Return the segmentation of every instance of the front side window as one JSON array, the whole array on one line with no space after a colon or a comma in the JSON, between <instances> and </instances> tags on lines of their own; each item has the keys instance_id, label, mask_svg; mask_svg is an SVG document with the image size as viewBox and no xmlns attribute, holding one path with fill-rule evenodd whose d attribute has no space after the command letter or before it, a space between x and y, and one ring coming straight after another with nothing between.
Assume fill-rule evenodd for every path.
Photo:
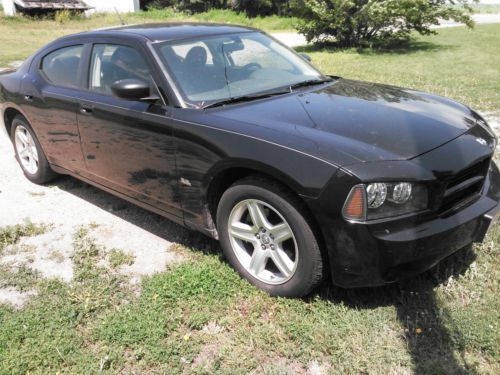
<instances>
[{"instance_id":1,"label":"front side window","mask_svg":"<svg viewBox=\"0 0 500 375\"><path fill-rule=\"evenodd\" d=\"M253 95L271 90L285 87L306 81L324 78L322 74L305 61L302 57L263 34L258 32L252 32L232 35L200 38L187 41L158 43L155 47L158 51L163 62L170 72L180 89L186 102L196 106L202 106L208 103L248 95Z\"/></svg>"},{"instance_id":2,"label":"front side window","mask_svg":"<svg viewBox=\"0 0 500 375\"><path fill-rule=\"evenodd\" d=\"M77 46L65 47L52 52L45 56L42 60L41 69L49 81L55 85L65 87L78 87L79 67L83 48L82 44Z\"/></svg>"},{"instance_id":3,"label":"front side window","mask_svg":"<svg viewBox=\"0 0 500 375\"><path fill-rule=\"evenodd\" d=\"M104 94L112 95L111 88L112 84L120 80L127 79L139 79L147 82L151 82L151 72L145 60L138 51L133 48L125 46L108 44L96 44L93 48L90 68L89 89Z\"/></svg>"}]
</instances>

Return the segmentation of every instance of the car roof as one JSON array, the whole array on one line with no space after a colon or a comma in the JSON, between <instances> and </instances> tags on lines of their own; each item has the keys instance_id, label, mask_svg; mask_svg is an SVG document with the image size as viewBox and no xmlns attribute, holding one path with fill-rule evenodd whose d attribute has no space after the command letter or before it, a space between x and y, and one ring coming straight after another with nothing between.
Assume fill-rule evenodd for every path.
<instances>
[{"instance_id":1,"label":"car roof","mask_svg":"<svg viewBox=\"0 0 500 375\"><path fill-rule=\"evenodd\" d=\"M235 25L208 23L153 23L133 25L128 25L90 31L79 34L81 36L90 36L94 35L105 36L117 36L122 37L126 34L132 34L136 36L141 36L155 42L166 41L170 41L207 36L213 36L225 34L242 33L260 31L253 28Z\"/></svg>"}]
</instances>

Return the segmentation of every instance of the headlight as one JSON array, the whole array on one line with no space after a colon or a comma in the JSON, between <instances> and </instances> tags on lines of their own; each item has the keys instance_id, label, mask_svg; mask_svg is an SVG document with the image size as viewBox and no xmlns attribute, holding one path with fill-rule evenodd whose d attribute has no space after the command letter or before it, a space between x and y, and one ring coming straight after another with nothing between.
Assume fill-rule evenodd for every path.
<instances>
[{"instance_id":1,"label":"headlight","mask_svg":"<svg viewBox=\"0 0 500 375\"><path fill-rule=\"evenodd\" d=\"M363 221L390 217L408 214L426 209L428 202L427 188L422 184L405 182L396 182L394 183L371 183L367 185L361 184L357 185L352 188L343 208L343 215L345 219Z\"/></svg>"}]
</instances>

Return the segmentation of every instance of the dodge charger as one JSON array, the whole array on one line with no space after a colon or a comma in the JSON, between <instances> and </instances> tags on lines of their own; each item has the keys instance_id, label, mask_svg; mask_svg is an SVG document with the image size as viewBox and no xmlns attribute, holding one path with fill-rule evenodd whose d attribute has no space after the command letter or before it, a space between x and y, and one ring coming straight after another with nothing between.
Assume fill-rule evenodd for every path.
<instances>
[{"instance_id":1,"label":"dodge charger","mask_svg":"<svg viewBox=\"0 0 500 375\"><path fill-rule=\"evenodd\" d=\"M273 295L295 297L307 295L326 277L340 287L367 287L400 281L430 268L458 250L482 240L499 215L500 175L493 158L498 139L484 119L475 110L447 98L410 89L358 81L322 74L309 60L257 29L228 25L175 23L126 26L86 32L61 38L38 50L17 69L0 73L0 112L17 159L27 179L41 185L61 174L71 175L191 229L219 240L226 259L244 279Z\"/></svg>"}]
</instances>

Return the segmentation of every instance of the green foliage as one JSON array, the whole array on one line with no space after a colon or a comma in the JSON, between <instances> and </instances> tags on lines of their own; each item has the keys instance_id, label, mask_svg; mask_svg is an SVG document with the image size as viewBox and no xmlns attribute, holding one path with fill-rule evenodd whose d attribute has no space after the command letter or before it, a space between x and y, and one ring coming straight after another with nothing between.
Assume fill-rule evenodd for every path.
<instances>
[{"instance_id":1,"label":"green foliage","mask_svg":"<svg viewBox=\"0 0 500 375\"><path fill-rule=\"evenodd\" d=\"M200 0L145 0L141 2L141 7L149 9L160 8L173 8L179 11L194 13L206 12L212 9L231 9L240 12L242 12L251 17L262 16L276 15L280 16L285 15L290 15L296 7L298 7L303 0L212 0L208 1Z\"/></svg>"},{"instance_id":2,"label":"green foliage","mask_svg":"<svg viewBox=\"0 0 500 375\"><path fill-rule=\"evenodd\" d=\"M36 284L40 277L40 273L30 268L26 264L22 264L18 266L12 265L10 264L0 263L0 288L8 288L10 287L22 292L28 291L33 288Z\"/></svg>"},{"instance_id":3,"label":"green foliage","mask_svg":"<svg viewBox=\"0 0 500 375\"><path fill-rule=\"evenodd\" d=\"M201 0L152 0L148 1L143 1L142 6L149 9L153 8L174 8L179 11L185 11L195 13L207 11L214 8L226 8L230 7L230 1L226 0L211 0L207 1Z\"/></svg>"},{"instance_id":4,"label":"green foliage","mask_svg":"<svg viewBox=\"0 0 500 375\"><path fill-rule=\"evenodd\" d=\"M214 373L219 374L250 373L306 373L316 366L324 373L353 374L405 374L414 373L431 374L498 373L499 329L498 281L500 272L498 250L500 228L492 232L477 251L477 265L458 257L441 266L444 274L453 269L453 276L435 285L439 272L421 276L411 285L362 290L344 290L326 286L316 295L306 300L273 298L249 285L216 256L194 253L192 259L172 266L166 271L146 278L132 290L127 279L102 266L102 257L109 253L91 238L91 227L83 227L74 236L75 278L68 284L61 281L37 279L34 293L20 310L0 304L0 374L69 374Z\"/></svg>"},{"instance_id":5,"label":"green foliage","mask_svg":"<svg viewBox=\"0 0 500 375\"><path fill-rule=\"evenodd\" d=\"M65 24L71 20L72 18L72 13L67 9L63 9L65 10L57 11L54 16L54 20L59 24Z\"/></svg>"},{"instance_id":6,"label":"green foliage","mask_svg":"<svg viewBox=\"0 0 500 375\"><path fill-rule=\"evenodd\" d=\"M35 224L28 220L26 220L24 224L20 224L12 226L0 227L0 255L7 246L15 244L19 241L21 237L26 236L34 236L42 234L46 232L51 226L45 225L39 225Z\"/></svg>"},{"instance_id":7,"label":"green foliage","mask_svg":"<svg viewBox=\"0 0 500 375\"><path fill-rule=\"evenodd\" d=\"M128 252L118 249L111 249L108 255L108 259L110 264L112 268L117 268L123 265L131 265L134 263L134 259L135 259L134 255Z\"/></svg>"},{"instance_id":8,"label":"green foliage","mask_svg":"<svg viewBox=\"0 0 500 375\"><path fill-rule=\"evenodd\" d=\"M473 27L473 22L470 16L471 9L469 0L324 0L304 0L304 10L301 15L303 20L298 27L299 32L305 35L308 41L329 41L333 39L339 46L354 46L384 42L389 44L408 40L412 32L416 31L424 36L435 32L429 27L439 24L440 19L457 21L464 23L469 27Z\"/></svg>"}]
</instances>

